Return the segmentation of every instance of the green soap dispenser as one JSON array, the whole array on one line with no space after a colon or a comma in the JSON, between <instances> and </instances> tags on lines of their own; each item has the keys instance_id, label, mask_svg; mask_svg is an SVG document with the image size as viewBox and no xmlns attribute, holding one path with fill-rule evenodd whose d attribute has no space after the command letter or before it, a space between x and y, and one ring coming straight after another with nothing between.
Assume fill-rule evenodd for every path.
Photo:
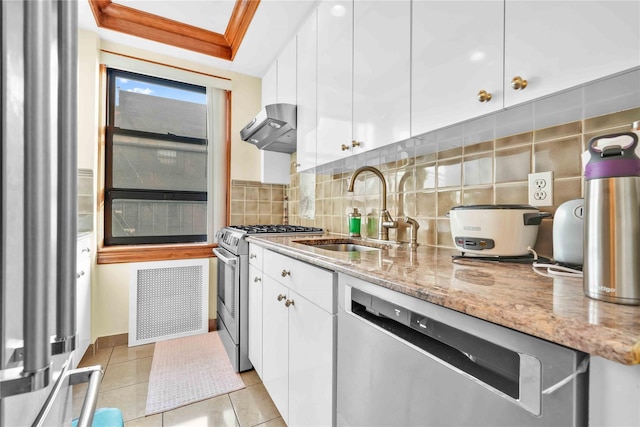
<instances>
[{"instance_id":1,"label":"green soap dispenser","mask_svg":"<svg viewBox=\"0 0 640 427\"><path fill-rule=\"evenodd\" d=\"M361 237L360 231L361 227L361 215L357 208L354 208L352 212L348 214L349 236L354 237Z\"/></svg>"}]
</instances>

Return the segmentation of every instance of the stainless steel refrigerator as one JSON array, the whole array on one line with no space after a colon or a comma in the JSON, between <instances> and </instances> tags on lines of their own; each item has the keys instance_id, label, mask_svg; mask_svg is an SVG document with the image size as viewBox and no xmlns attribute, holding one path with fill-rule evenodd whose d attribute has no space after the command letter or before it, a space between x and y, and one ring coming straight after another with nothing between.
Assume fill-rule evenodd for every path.
<instances>
[{"instance_id":1,"label":"stainless steel refrigerator","mask_svg":"<svg viewBox=\"0 0 640 427\"><path fill-rule=\"evenodd\" d=\"M0 196L0 277L0 344L0 426L45 425L71 425L71 384L88 381L90 385L80 421L81 425L90 425L102 371L100 367L72 370L75 344L76 225L77 121L76 117L77 75L77 2L65 0L2 0L0 12L1 53L0 82L1 105Z\"/></svg>"}]
</instances>

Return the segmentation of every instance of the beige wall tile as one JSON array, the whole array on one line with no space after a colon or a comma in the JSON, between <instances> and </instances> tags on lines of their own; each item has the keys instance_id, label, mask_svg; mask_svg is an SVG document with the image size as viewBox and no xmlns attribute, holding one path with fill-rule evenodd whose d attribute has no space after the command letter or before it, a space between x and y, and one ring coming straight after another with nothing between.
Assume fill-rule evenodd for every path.
<instances>
[{"instance_id":1,"label":"beige wall tile","mask_svg":"<svg viewBox=\"0 0 640 427\"><path fill-rule=\"evenodd\" d=\"M436 187L436 163L429 163L416 166L415 171L415 178L416 182L415 187L416 191L422 190L435 189Z\"/></svg>"},{"instance_id":2,"label":"beige wall tile","mask_svg":"<svg viewBox=\"0 0 640 427\"><path fill-rule=\"evenodd\" d=\"M437 211L438 217L443 217L454 206L462 204L462 190L455 190L453 191L445 191L437 193Z\"/></svg>"},{"instance_id":3,"label":"beige wall tile","mask_svg":"<svg viewBox=\"0 0 640 427\"><path fill-rule=\"evenodd\" d=\"M572 137L534 145L534 172L554 171L554 179L578 176L582 175L581 159L582 147L581 135Z\"/></svg>"},{"instance_id":4,"label":"beige wall tile","mask_svg":"<svg viewBox=\"0 0 640 427\"><path fill-rule=\"evenodd\" d=\"M495 151L495 182L498 183L508 182L527 181L531 166L531 145L505 150Z\"/></svg>"},{"instance_id":5,"label":"beige wall tile","mask_svg":"<svg viewBox=\"0 0 640 427\"><path fill-rule=\"evenodd\" d=\"M259 189L259 200L262 201L271 201L272 199L272 194L271 187L269 186L265 186L260 188Z\"/></svg>"},{"instance_id":6,"label":"beige wall tile","mask_svg":"<svg viewBox=\"0 0 640 427\"><path fill-rule=\"evenodd\" d=\"M437 158L440 160L444 159L448 159L456 157L460 157L462 154L462 147L457 147L459 148L454 148L442 151L437 153Z\"/></svg>"},{"instance_id":7,"label":"beige wall tile","mask_svg":"<svg viewBox=\"0 0 640 427\"><path fill-rule=\"evenodd\" d=\"M437 153L432 153L428 154L419 156L416 156L415 163L417 165L427 163L432 163L436 161L437 159Z\"/></svg>"},{"instance_id":8,"label":"beige wall tile","mask_svg":"<svg viewBox=\"0 0 640 427\"><path fill-rule=\"evenodd\" d=\"M476 154L484 152L492 152L494 147L494 141L488 141L464 147L464 156Z\"/></svg>"},{"instance_id":9,"label":"beige wall tile","mask_svg":"<svg viewBox=\"0 0 640 427\"><path fill-rule=\"evenodd\" d=\"M495 188L495 204L528 204L528 196L527 192L528 188L528 183L516 183L518 184L496 185Z\"/></svg>"},{"instance_id":10,"label":"beige wall tile","mask_svg":"<svg viewBox=\"0 0 640 427\"><path fill-rule=\"evenodd\" d=\"M500 138L495 141L495 149L497 150L510 147L532 143L533 139L533 132L527 132L521 134Z\"/></svg>"},{"instance_id":11,"label":"beige wall tile","mask_svg":"<svg viewBox=\"0 0 640 427\"><path fill-rule=\"evenodd\" d=\"M259 200L259 188L255 187L247 187L245 190L245 194L246 200L257 201Z\"/></svg>"},{"instance_id":12,"label":"beige wall tile","mask_svg":"<svg viewBox=\"0 0 640 427\"><path fill-rule=\"evenodd\" d=\"M435 217L437 213L436 207L437 199L437 193L433 192L418 192L415 194L416 200L416 215L419 217L428 218Z\"/></svg>"},{"instance_id":13,"label":"beige wall tile","mask_svg":"<svg viewBox=\"0 0 640 427\"><path fill-rule=\"evenodd\" d=\"M271 202L269 201L260 201L258 204L258 214L263 215L272 213L271 212Z\"/></svg>"},{"instance_id":14,"label":"beige wall tile","mask_svg":"<svg viewBox=\"0 0 640 427\"><path fill-rule=\"evenodd\" d=\"M244 208L245 202L243 201L232 201L231 204L231 209L230 211L232 215L235 214L243 214L245 209Z\"/></svg>"},{"instance_id":15,"label":"beige wall tile","mask_svg":"<svg viewBox=\"0 0 640 427\"><path fill-rule=\"evenodd\" d=\"M463 203L466 205L491 204L493 203L493 187L488 187L486 188L463 189Z\"/></svg>"},{"instance_id":16,"label":"beige wall tile","mask_svg":"<svg viewBox=\"0 0 640 427\"><path fill-rule=\"evenodd\" d=\"M460 158L457 159L439 162L436 170L437 176L436 184L439 190L440 189L448 187L459 187L462 183L462 167Z\"/></svg>"},{"instance_id":17,"label":"beige wall tile","mask_svg":"<svg viewBox=\"0 0 640 427\"><path fill-rule=\"evenodd\" d=\"M239 212L235 211L233 212L236 213L251 214L258 214L259 212L259 202L258 202L254 200L249 200L245 202L245 205L244 210Z\"/></svg>"},{"instance_id":18,"label":"beige wall tile","mask_svg":"<svg viewBox=\"0 0 640 427\"><path fill-rule=\"evenodd\" d=\"M493 153L487 153L482 155L477 155L464 158L463 168L464 182L464 186L493 184Z\"/></svg>"},{"instance_id":19,"label":"beige wall tile","mask_svg":"<svg viewBox=\"0 0 640 427\"><path fill-rule=\"evenodd\" d=\"M233 185L231 191L231 200L245 200L245 189L244 187Z\"/></svg>"},{"instance_id":20,"label":"beige wall tile","mask_svg":"<svg viewBox=\"0 0 640 427\"><path fill-rule=\"evenodd\" d=\"M454 248L453 240L451 235L450 224L449 219L445 218L438 218L436 221L436 245L441 246Z\"/></svg>"},{"instance_id":21,"label":"beige wall tile","mask_svg":"<svg viewBox=\"0 0 640 427\"><path fill-rule=\"evenodd\" d=\"M578 136L582 134L582 121L574 122L552 127L538 130L534 131L533 136L533 140L535 143L543 141L561 138L574 135L578 135Z\"/></svg>"},{"instance_id":22,"label":"beige wall tile","mask_svg":"<svg viewBox=\"0 0 640 427\"><path fill-rule=\"evenodd\" d=\"M630 129L630 125L635 121L640 120L640 108L636 108L628 110L620 112L609 114L588 119L584 121L584 132L587 133L600 130L604 130L621 126L626 126L627 129Z\"/></svg>"}]
</instances>

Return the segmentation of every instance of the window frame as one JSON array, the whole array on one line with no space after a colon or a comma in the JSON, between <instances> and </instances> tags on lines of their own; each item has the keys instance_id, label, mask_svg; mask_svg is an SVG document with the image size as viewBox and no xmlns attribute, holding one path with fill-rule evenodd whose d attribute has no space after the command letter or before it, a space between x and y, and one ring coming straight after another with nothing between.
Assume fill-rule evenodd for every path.
<instances>
[{"instance_id":1,"label":"window frame","mask_svg":"<svg viewBox=\"0 0 640 427\"><path fill-rule=\"evenodd\" d=\"M112 233L113 217L113 200L151 200L162 201L173 200L203 202L207 202L210 188L204 191L185 191L121 188L113 187L113 138L118 135L139 137L158 140L207 146L207 173L211 173L208 169L211 163L209 156L213 155L208 139L169 134L164 134L116 127L114 122L115 116L116 78L123 77L145 82L183 89L194 90L207 94L207 88L202 86L123 70L115 67L106 67L106 111L105 136L105 170L104 193L104 247L111 247L121 245L187 244L198 244L207 242L208 234L165 235L147 236L115 237Z\"/></svg>"}]
</instances>

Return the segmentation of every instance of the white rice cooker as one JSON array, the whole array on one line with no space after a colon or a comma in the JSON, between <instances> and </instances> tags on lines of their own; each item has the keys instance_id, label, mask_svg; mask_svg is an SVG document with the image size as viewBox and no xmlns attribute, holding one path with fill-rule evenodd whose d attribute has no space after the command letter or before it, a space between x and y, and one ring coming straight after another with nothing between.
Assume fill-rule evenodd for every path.
<instances>
[{"instance_id":1,"label":"white rice cooker","mask_svg":"<svg viewBox=\"0 0 640 427\"><path fill-rule=\"evenodd\" d=\"M464 253L492 256L523 256L529 254L528 248L535 245L539 226L543 218L551 217L550 213L540 211L535 207L528 205L463 205L452 207L449 213L451 232L455 246Z\"/></svg>"}]
</instances>

